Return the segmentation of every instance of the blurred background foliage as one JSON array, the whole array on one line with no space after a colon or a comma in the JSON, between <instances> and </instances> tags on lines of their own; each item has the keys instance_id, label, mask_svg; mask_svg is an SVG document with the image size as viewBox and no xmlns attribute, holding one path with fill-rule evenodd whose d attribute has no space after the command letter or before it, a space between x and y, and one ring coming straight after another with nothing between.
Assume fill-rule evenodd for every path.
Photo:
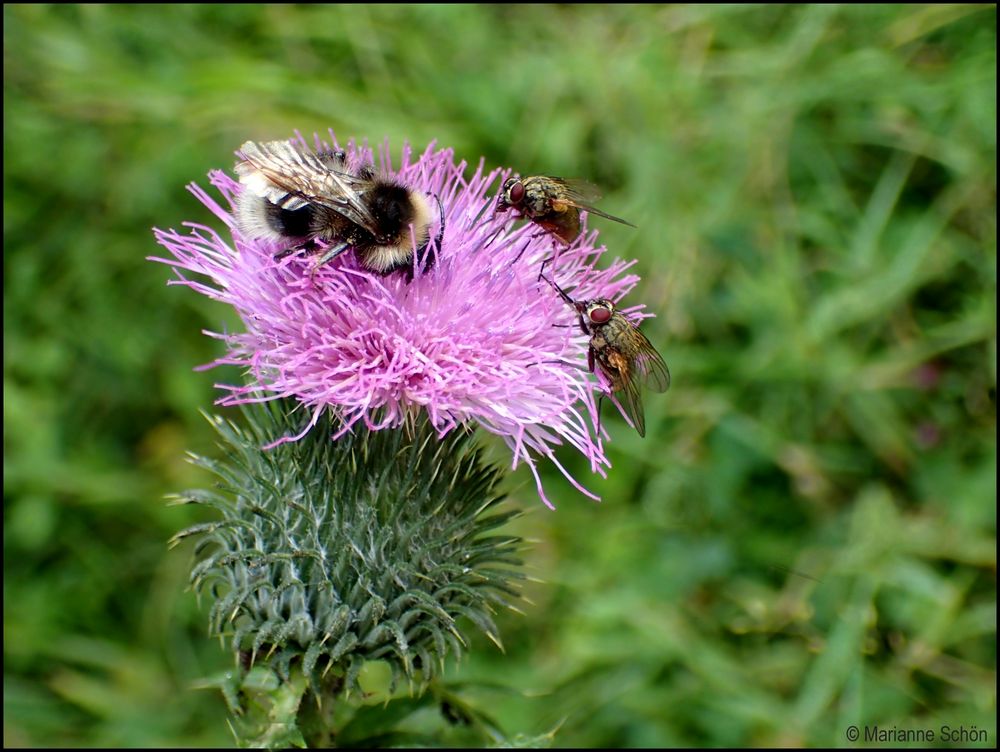
<instances>
[{"instance_id":1,"label":"blurred background foliage","mask_svg":"<svg viewBox=\"0 0 1000 752\"><path fill-rule=\"evenodd\" d=\"M222 351L199 330L239 326L231 311L186 290L166 287L169 270L144 259L157 251L149 229L212 220L183 186L231 163L239 143L333 128L340 136L453 146L460 158L537 173L587 177L605 189L603 208L640 226L600 225L611 254L636 259L643 282L631 297L659 315L643 325L673 370L672 391L648 397L645 440L606 410L614 467L594 505L547 467L556 513L544 510L523 470L510 475L511 494L528 512L515 530L534 539L526 615L501 618L506 653L480 639L451 679L514 734L554 734L555 745L841 745L849 723L911 728L975 725L996 742L996 10L994 6L4 6L4 740L7 746L231 745L221 696L192 686L230 665L229 653L205 638L206 616L185 586L192 551L165 549L169 535L197 520L194 509L165 507L163 496L208 480L185 461L185 451L214 452L210 427L199 414L238 373L192 371ZM564 459L580 477L587 469L569 452Z\"/></svg>"}]
</instances>

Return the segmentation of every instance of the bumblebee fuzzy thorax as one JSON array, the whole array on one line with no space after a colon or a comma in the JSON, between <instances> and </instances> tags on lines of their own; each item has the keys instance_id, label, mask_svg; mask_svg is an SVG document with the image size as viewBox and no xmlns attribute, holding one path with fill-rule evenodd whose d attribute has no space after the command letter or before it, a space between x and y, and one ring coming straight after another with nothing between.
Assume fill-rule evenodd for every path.
<instances>
[{"instance_id":1,"label":"bumblebee fuzzy thorax","mask_svg":"<svg viewBox=\"0 0 1000 752\"><path fill-rule=\"evenodd\" d=\"M367 198L368 204L375 218L379 232L376 238L376 244L362 251L365 265L375 271L383 273L404 265L412 256L415 247L419 254L428 244L433 213L430 200L426 194L391 183L377 183Z\"/></svg>"}]
</instances>

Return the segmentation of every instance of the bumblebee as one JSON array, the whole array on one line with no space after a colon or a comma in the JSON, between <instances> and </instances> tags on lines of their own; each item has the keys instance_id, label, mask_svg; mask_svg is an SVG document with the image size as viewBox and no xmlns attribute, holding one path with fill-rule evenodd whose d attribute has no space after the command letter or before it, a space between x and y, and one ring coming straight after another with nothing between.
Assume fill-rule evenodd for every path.
<instances>
[{"instance_id":1,"label":"bumblebee","mask_svg":"<svg viewBox=\"0 0 1000 752\"><path fill-rule=\"evenodd\" d=\"M640 390L640 383L657 393L667 392L671 379L669 369L657 351L637 326L617 310L613 302L602 298L580 301L574 300L553 281L543 275L543 277L578 314L580 328L590 339L588 350L588 369L593 373L597 367L610 383L612 393L620 396L619 405L642 438L645 434L645 422Z\"/></svg>"},{"instance_id":2,"label":"bumblebee","mask_svg":"<svg viewBox=\"0 0 1000 752\"><path fill-rule=\"evenodd\" d=\"M546 176L534 176L525 178L511 177L503 183L495 211L502 213L511 208L518 210L522 216L568 244L577 238L581 232L580 217L581 210L633 227L630 222L597 209L591 205L600 199L601 195L598 189L587 181Z\"/></svg>"},{"instance_id":3,"label":"bumblebee","mask_svg":"<svg viewBox=\"0 0 1000 752\"><path fill-rule=\"evenodd\" d=\"M317 239L328 244L317 266L323 264L352 248L365 268L384 275L398 269L411 268L415 252L419 263L428 267L430 259L426 258L434 214L432 197L374 172L371 166L349 171L345 152L339 151L313 152L284 141L262 142L247 141L240 148L241 161L236 164L235 171L244 189L238 197L235 216L238 229L247 237L293 244L276 254L277 259L296 252L318 252ZM439 228L435 241L439 249L444 227L443 210L437 200Z\"/></svg>"}]
</instances>

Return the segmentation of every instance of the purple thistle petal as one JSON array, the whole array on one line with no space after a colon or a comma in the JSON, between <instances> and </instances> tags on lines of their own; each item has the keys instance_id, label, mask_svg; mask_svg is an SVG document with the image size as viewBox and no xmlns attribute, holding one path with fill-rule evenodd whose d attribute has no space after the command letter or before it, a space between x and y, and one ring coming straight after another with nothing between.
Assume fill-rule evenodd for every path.
<instances>
[{"instance_id":1,"label":"purple thistle petal","mask_svg":"<svg viewBox=\"0 0 1000 752\"><path fill-rule=\"evenodd\" d=\"M576 325L577 315L538 275L542 261L556 252L545 271L573 297L619 299L639 281L619 259L603 270L596 267L606 248L596 246L597 231L585 232L567 247L528 223L514 230L511 214L492 214L496 191L511 171L496 169L484 175L482 161L470 177L465 162L456 164L452 150L429 147L415 160L406 146L398 170L391 172L387 145L379 147L380 171L440 199L446 222L435 264L426 272L415 264L412 282L399 273L384 277L363 268L350 252L315 270L313 259L291 256L276 262L272 256L281 249L273 243L242 238L235 229L231 206L242 187L222 171L212 171L208 180L225 201L225 207L195 184L188 189L228 227L229 239L206 226L186 223L187 233L154 229L157 241L169 251L170 258L149 257L173 267L177 279L170 281L235 307L247 331L233 334L205 332L227 343L228 353L206 367L225 364L246 367L252 379L245 385L218 385L226 393L217 403L229 405L294 396L306 409L300 434L277 438L270 446L304 437L325 409L335 410L343 420L340 436L361 421L370 431L397 426L421 408L441 435L470 421L501 437L513 451L512 468L522 461L530 465L542 502L553 508L542 488L535 455L547 456L578 490L596 500L555 458L554 447L568 442L588 458L592 472L604 476L609 463L599 436L591 436L596 420L596 395L607 386L586 371L587 338ZM371 158L371 150L349 143L346 149L351 167ZM208 283L189 278L188 273L207 276ZM332 148L315 137L315 149ZM643 315L627 308L635 321Z\"/></svg>"}]
</instances>

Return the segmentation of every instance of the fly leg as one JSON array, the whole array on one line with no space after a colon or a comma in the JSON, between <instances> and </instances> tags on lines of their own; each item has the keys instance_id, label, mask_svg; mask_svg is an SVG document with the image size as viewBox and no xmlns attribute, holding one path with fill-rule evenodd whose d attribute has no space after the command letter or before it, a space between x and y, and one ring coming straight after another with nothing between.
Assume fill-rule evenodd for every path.
<instances>
[{"instance_id":1,"label":"fly leg","mask_svg":"<svg viewBox=\"0 0 1000 752\"><path fill-rule=\"evenodd\" d=\"M601 429L601 408L605 394L602 390L599 396L596 410L597 414L596 435L600 437ZM588 347L588 366L591 373L595 372L595 358L596 354L593 346ZM583 320L581 316L581 327L583 327Z\"/></svg>"},{"instance_id":2,"label":"fly leg","mask_svg":"<svg viewBox=\"0 0 1000 752\"><path fill-rule=\"evenodd\" d=\"M543 236L547 236L553 240L553 245L555 250L552 255L545 259L540 266L538 279L541 279L544 275L545 268L549 263L553 263L557 258L560 247L556 240L559 240L568 245L565 240L559 238L548 231L544 231L531 236L532 239L538 238Z\"/></svg>"}]
</instances>

